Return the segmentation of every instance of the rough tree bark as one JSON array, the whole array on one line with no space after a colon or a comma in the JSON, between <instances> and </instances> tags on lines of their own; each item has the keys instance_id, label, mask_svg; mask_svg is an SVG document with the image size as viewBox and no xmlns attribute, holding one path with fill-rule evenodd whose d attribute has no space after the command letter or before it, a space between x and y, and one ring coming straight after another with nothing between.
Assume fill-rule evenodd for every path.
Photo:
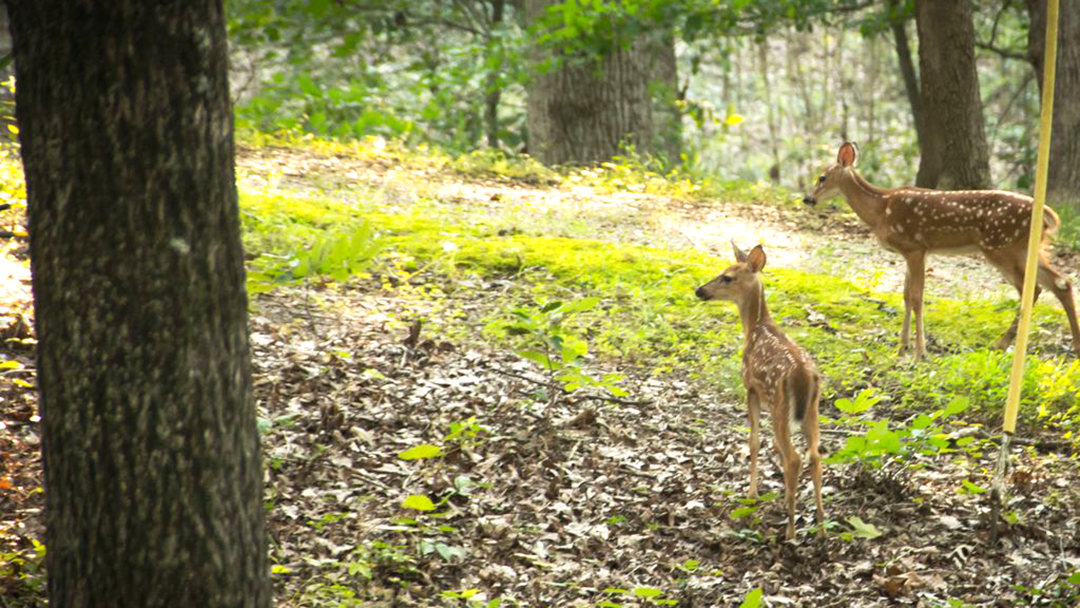
<instances>
[{"instance_id":1,"label":"rough tree bark","mask_svg":"<svg viewBox=\"0 0 1080 608\"><path fill-rule=\"evenodd\" d=\"M920 109L924 122L921 159L916 182L919 186L944 189L976 189L990 187L989 151L986 139L974 50L975 35L970 0L916 0L916 21L919 39Z\"/></svg>"},{"instance_id":2,"label":"rough tree bark","mask_svg":"<svg viewBox=\"0 0 1080 608\"><path fill-rule=\"evenodd\" d=\"M251 386L246 300L234 173L234 154L223 0L148 3L137 0L8 0L18 82L16 99L28 193L45 471L48 588L51 606L185 607L270 606L270 593L262 503L262 474Z\"/></svg>"},{"instance_id":3,"label":"rough tree bark","mask_svg":"<svg viewBox=\"0 0 1080 608\"><path fill-rule=\"evenodd\" d=\"M1069 206L1080 212L1080 106L1077 102L1080 98L1080 0L1060 0L1059 9L1057 61L1055 80L1055 97L1049 169L1047 177L1047 199L1053 204ZM1040 92L1042 88L1047 0L1026 0L1030 19L1028 56L1035 69Z\"/></svg>"},{"instance_id":4,"label":"rough tree bark","mask_svg":"<svg viewBox=\"0 0 1080 608\"><path fill-rule=\"evenodd\" d=\"M530 153L545 164L586 164L607 160L620 152L624 144L632 145L640 152L652 152L655 134L652 104L649 92L649 60L646 55L647 44L639 40L628 48L618 48L597 62L570 58L552 70L535 74L527 89L527 118ZM526 23L530 26L538 22L546 7L559 0L525 0Z\"/></svg>"}]
</instances>

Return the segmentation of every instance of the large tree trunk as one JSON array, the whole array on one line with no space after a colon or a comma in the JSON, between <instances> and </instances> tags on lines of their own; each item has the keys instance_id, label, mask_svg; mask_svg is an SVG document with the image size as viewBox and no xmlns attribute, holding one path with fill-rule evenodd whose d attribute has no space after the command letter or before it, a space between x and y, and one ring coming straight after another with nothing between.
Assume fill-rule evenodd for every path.
<instances>
[{"instance_id":1,"label":"large tree trunk","mask_svg":"<svg viewBox=\"0 0 1080 608\"><path fill-rule=\"evenodd\" d=\"M1051 203L1068 205L1080 212L1080 102L1080 41L1080 0L1061 0L1059 10L1057 64L1055 79L1055 97L1047 188L1047 198ZM1031 21L1028 54L1037 75L1040 92L1043 88L1044 55L1047 0L1026 0Z\"/></svg>"},{"instance_id":2,"label":"large tree trunk","mask_svg":"<svg viewBox=\"0 0 1080 608\"><path fill-rule=\"evenodd\" d=\"M990 187L989 154L985 131L974 52L975 37L970 0L916 0L916 19L919 41L920 90L921 96L920 110L924 120L922 154L916 183L920 186L944 189L976 189Z\"/></svg>"},{"instance_id":3,"label":"large tree trunk","mask_svg":"<svg viewBox=\"0 0 1080 608\"><path fill-rule=\"evenodd\" d=\"M536 73L528 86L527 117L530 153L545 164L592 163L606 160L621 152L624 145L633 145L638 152L651 152L654 139L654 129L652 105L649 93L649 61L646 56L647 45L638 40L629 48L618 47L598 61L566 56L555 68L543 73ZM526 23L530 26L537 23L548 5L554 4L559 0L525 0Z\"/></svg>"},{"instance_id":4,"label":"large tree trunk","mask_svg":"<svg viewBox=\"0 0 1080 608\"><path fill-rule=\"evenodd\" d=\"M45 471L48 588L51 606L186 607L269 606L270 597L262 499L262 474L251 387L246 300L238 215L224 15L221 0L146 3L139 0L8 0L17 67L17 110L28 193Z\"/></svg>"}]
</instances>

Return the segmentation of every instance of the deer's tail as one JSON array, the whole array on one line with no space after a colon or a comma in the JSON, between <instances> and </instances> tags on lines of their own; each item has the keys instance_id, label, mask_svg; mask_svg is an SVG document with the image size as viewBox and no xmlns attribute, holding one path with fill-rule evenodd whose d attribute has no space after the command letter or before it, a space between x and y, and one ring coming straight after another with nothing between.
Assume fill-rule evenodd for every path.
<instances>
[{"instance_id":1,"label":"deer's tail","mask_svg":"<svg viewBox=\"0 0 1080 608\"><path fill-rule=\"evenodd\" d=\"M801 425L805 419L808 411L817 406L819 395L819 378L813 370L799 366L790 377L789 393L793 409L791 413L792 419Z\"/></svg>"}]
</instances>

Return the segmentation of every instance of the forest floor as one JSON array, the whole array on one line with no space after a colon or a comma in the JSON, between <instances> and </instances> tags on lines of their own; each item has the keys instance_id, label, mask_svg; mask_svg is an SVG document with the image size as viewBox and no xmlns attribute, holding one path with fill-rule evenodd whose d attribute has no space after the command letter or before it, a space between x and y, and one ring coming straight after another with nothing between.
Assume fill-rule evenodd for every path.
<instances>
[{"instance_id":1,"label":"forest floor","mask_svg":"<svg viewBox=\"0 0 1080 608\"><path fill-rule=\"evenodd\" d=\"M1033 426L1014 450L1001 542L991 546L989 502L984 491L998 450L981 424L944 428L954 450L906 453L905 458L825 467L826 538L815 535L808 478L800 487L797 539L783 541L782 481L766 427L761 501L748 501L747 425L738 392L688 367L671 364L659 373L647 357L586 356L584 369L595 376L617 371L627 395L616 397L599 386L566 393L489 329L510 302L524 302L540 287L519 268L501 272L462 272L431 261L405 273L392 246L384 261L345 281L308 279L252 295L250 330L265 463L276 604L280 606L825 606L1074 606L1080 593L1070 577L1080 568L1080 476L1070 436L1059 429ZM827 208L696 199L465 175L442 166L401 166L383 157L261 147L240 149L240 188L284 198L313 196L366 201L384 214L483 223L499 215L497 236L523 231L571 241L586 240L666 252L696 251L728 260L728 241L766 244L770 268L791 268L896 294L904 270L850 214ZM43 539L39 438L25 246L12 242L0 270L0 326L7 328L0 370L0 596L6 605L37 605L42 563L33 541ZM997 274L972 258L935 258L927 291L933 296L978 300L1010 295ZM845 387L824 402L823 452L835 453L854 432L835 406ZM1047 354L1057 353L1064 333L1057 309L1051 338L1041 338ZM899 327L894 310L880 338L894 348ZM728 328L724 359L736 365L737 329ZM903 373L933 376L933 362L898 365ZM408 459L403 451L437 445L439 456ZM1061 250L1057 261L1075 278L1076 254ZM679 287L669 297L689 301L693 293ZM695 305L707 315L726 305ZM562 286L569 300L583 294Z\"/></svg>"}]
</instances>

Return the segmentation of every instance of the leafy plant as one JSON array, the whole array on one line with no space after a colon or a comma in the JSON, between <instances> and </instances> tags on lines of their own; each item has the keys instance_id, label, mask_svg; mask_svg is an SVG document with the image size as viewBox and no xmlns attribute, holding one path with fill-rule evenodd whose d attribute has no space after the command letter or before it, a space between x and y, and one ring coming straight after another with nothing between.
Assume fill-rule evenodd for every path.
<instances>
[{"instance_id":1,"label":"leafy plant","mask_svg":"<svg viewBox=\"0 0 1080 608\"><path fill-rule=\"evenodd\" d=\"M467 419L462 421L455 421L450 423L450 432L444 437L444 441L448 443L455 443L461 446L466 446L473 445L479 442L481 435L489 432L487 428L478 423L475 416L472 416Z\"/></svg>"},{"instance_id":2,"label":"leafy plant","mask_svg":"<svg viewBox=\"0 0 1080 608\"><path fill-rule=\"evenodd\" d=\"M588 352L588 342L570 327L570 322L577 314L591 310L598 305L599 299L595 297L586 297L567 303L560 301L549 302L539 307L520 307L512 310L513 322L495 322L498 329L521 340L522 346L516 351L518 355L541 366L548 376L549 399L553 403L561 392L572 392L584 386L600 387L615 397L626 396L626 392L616 384L624 377L620 374L607 374L597 379L582 369L582 359Z\"/></svg>"},{"instance_id":3,"label":"leafy plant","mask_svg":"<svg viewBox=\"0 0 1080 608\"><path fill-rule=\"evenodd\" d=\"M887 419L874 419L860 415L881 400L870 388L859 393L854 400L840 399L835 402L837 409L847 414L836 421L845 426L862 427L868 429L863 433L849 436L842 448L827 458L826 462L833 464L855 462L877 468L894 459L902 461L915 454L933 454L948 449L969 447L976 441L974 437L962 437L954 440L951 435L944 431L944 420L964 411L970 406L967 397L955 397L944 407L927 414L922 413L905 422L895 426Z\"/></svg>"},{"instance_id":4,"label":"leafy plant","mask_svg":"<svg viewBox=\"0 0 1080 608\"><path fill-rule=\"evenodd\" d=\"M339 282L343 281L368 266L380 250L381 246L369 223L363 222L351 230L321 233L315 241L284 257L266 254L256 263L256 269L252 274L254 291L266 291L275 284L284 284L318 276L324 276Z\"/></svg>"},{"instance_id":5,"label":"leafy plant","mask_svg":"<svg viewBox=\"0 0 1080 608\"><path fill-rule=\"evenodd\" d=\"M0 553L0 582L14 595L19 594L20 590L31 596L36 596L45 592L46 577L44 568L46 551L45 545L35 539L31 539L31 547L7 553Z\"/></svg>"},{"instance_id":6,"label":"leafy plant","mask_svg":"<svg viewBox=\"0 0 1080 608\"><path fill-rule=\"evenodd\" d=\"M1017 599L1022 605L1039 606L1047 606L1053 608L1070 608L1076 606L1080 599L1080 569L1067 575L1061 574L1057 579L1040 586L1033 586L1015 585L1013 590L1023 595Z\"/></svg>"}]
</instances>

